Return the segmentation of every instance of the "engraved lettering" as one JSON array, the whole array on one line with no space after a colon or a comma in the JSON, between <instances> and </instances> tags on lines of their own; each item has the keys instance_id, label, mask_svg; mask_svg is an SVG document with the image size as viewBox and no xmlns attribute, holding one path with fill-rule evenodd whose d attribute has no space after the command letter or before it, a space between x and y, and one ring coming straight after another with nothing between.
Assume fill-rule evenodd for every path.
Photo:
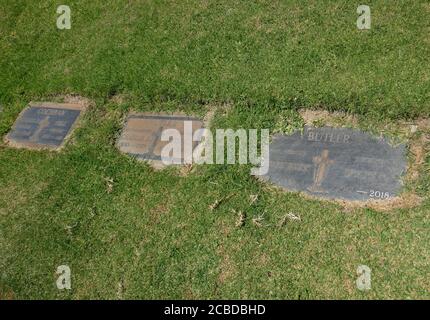
<instances>
[{"instance_id":1,"label":"engraved lettering","mask_svg":"<svg viewBox=\"0 0 430 320\"><path fill-rule=\"evenodd\" d=\"M65 115L65 111L64 110L48 109L40 109L36 112L40 115L51 116L63 116Z\"/></svg>"},{"instance_id":2,"label":"engraved lettering","mask_svg":"<svg viewBox=\"0 0 430 320\"><path fill-rule=\"evenodd\" d=\"M63 127L67 126L67 122L65 121L55 121L54 125L56 126Z\"/></svg>"},{"instance_id":3,"label":"engraved lettering","mask_svg":"<svg viewBox=\"0 0 430 320\"><path fill-rule=\"evenodd\" d=\"M352 169L345 169L344 174L345 177L350 178L354 178L362 180L366 180L366 179L370 180L374 180L376 178L374 177L378 175L378 172L374 171L368 171Z\"/></svg>"},{"instance_id":4,"label":"engraved lettering","mask_svg":"<svg viewBox=\"0 0 430 320\"><path fill-rule=\"evenodd\" d=\"M349 135L345 135L344 138L343 142L345 143L349 143L350 137Z\"/></svg>"},{"instance_id":5,"label":"engraved lettering","mask_svg":"<svg viewBox=\"0 0 430 320\"><path fill-rule=\"evenodd\" d=\"M34 142L38 140L43 130L49 126L49 118L47 117L45 117L40 123L38 128L37 129L32 135L30 138L30 141Z\"/></svg>"},{"instance_id":6,"label":"engraved lettering","mask_svg":"<svg viewBox=\"0 0 430 320\"><path fill-rule=\"evenodd\" d=\"M294 163L286 162L285 164L285 168L290 171L304 172L308 172L312 167L311 165L302 164L298 163Z\"/></svg>"},{"instance_id":7,"label":"engraved lettering","mask_svg":"<svg viewBox=\"0 0 430 320\"><path fill-rule=\"evenodd\" d=\"M305 151L299 150L287 150L286 153L288 155L295 155L301 157L305 157L306 153Z\"/></svg>"},{"instance_id":8,"label":"engraved lettering","mask_svg":"<svg viewBox=\"0 0 430 320\"><path fill-rule=\"evenodd\" d=\"M350 143L351 136L350 135L346 135L336 134L328 132L321 132L323 133L316 131L308 131L308 141L322 142L339 143Z\"/></svg>"},{"instance_id":9,"label":"engraved lettering","mask_svg":"<svg viewBox=\"0 0 430 320\"><path fill-rule=\"evenodd\" d=\"M389 161L382 159L367 157L357 157L355 161L359 163L365 163L371 165L377 165L383 167L389 165L390 165L390 161Z\"/></svg>"}]
</instances>

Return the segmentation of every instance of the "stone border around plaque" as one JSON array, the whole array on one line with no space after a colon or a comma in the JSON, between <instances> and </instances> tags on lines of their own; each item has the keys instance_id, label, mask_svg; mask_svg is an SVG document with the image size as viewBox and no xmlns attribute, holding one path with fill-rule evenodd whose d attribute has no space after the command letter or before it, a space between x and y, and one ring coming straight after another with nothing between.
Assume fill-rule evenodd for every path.
<instances>
[{"instance_id":1,"label":"stone border around plaque","mask_svg":"<svg viewBox=\"0 0 430 320\"><path fill-rule=\"evenodd\" d=\"M75 103L36 102L30 102L28 106L20 113L9 133L5 136L4 141L8 146L18 148L23 148L39 150L61 150L69 139L86 109L83 104Z\"/></svg>"},{"instance_id":2,"label":"stone border around plaque","mask_svg":"<svg viewBox=\"0 0 430 320\"><path fill-rule=\"evenodd\" d=\"M120 151L141 161L146 161L156 169L161 169L166 167L161 158L161 150L168 142L161 141L161 135L163 130L170 129L177 129L181 135L183 143L184 125L184 121L191 121L193 134L197 129L205 128L205 121L199 118L179 113L170 114L166 113L138 112L130 112L125 121L121 132L116 144ZM183 162L183 145L182 143L181 147L182 159L176 159L177 162ZM198 142L193 142L193 149L197 148Z\"/></svg>"}]
</instances>

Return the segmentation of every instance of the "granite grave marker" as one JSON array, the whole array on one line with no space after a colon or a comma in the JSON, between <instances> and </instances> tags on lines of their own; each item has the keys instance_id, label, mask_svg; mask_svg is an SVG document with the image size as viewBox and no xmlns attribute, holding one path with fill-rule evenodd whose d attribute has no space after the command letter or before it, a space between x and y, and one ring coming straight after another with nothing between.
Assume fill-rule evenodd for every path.
<instances>
[{"instance_id":1,"label":"granite grave marker","mask_svg":"<svg viewBox=\"0 0 430 320\"><path fill-rule=\"evenodd\" d=\"M311 195L324 198L349 200L388 199L398 194L402 186L401 178L406 169L406 150L405 145L391 146L385 138L376 137L356 129L325 127L321 128L305 127L303 133L297 132L290 136L278 135L274 136L270 148L270 162L269 171L263 178L292 191L302 191Z\"/></svg>"}]
</instances>

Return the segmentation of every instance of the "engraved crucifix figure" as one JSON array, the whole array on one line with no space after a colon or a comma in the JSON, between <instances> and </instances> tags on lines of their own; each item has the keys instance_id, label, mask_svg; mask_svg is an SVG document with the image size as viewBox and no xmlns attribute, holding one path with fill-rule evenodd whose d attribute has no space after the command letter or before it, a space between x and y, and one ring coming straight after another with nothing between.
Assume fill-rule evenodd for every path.
<instances>
[{"instance_id":1,"label":"engraved crucifix figure","mask_svg":"<svg viewBox=\"0 0 430 320\"><path fill-rule=\"evenodd\" d=\"M327 192L321 187L321 185L326 176L329 166L335 162L334 160L330 160L329 157L329 151L327 150L323 150L321 155L313 158L313 161L315 165L313 181L313 185L307 189L309 190L309 191L317 193L323 193Z\"/></svg>"}]
</instances>

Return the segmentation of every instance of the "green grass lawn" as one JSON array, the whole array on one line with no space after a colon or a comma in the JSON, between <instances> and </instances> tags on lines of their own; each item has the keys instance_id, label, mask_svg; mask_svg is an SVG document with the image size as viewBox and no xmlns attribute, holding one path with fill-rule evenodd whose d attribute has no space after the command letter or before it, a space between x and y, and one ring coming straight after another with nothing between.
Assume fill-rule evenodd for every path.
<instances>
[{"instance_id":1,"label":"green grass lawn","mask_svg":"<svg viewBox=\"0 0 430 320\"><path fill-rule=\"evenodd\" d=\"M208 108L229 104L229 112L216 112L213 126L219 128L274 128L280 114L294 114L299 107L346 111L372 121L395 121L430 116L430 6L427 1L371 1L372 29L367 31L356 30L357 4L350 1L211 1L66 1L72 10L72 30L56 29L56 8L65 1L0 0L0 105L0 136L7 133L21 110L32 100L54 100L66 94L75 94L89 98L94 102L68 145L60 153L19 150L0 146L0 297L66 299L91 298L178 298L266 298L317 299L430 298L430 156L426 158L416 190L424 199L420 207L380 212L365 208L346 212L336 203L306 199L299 194L277 191L251 177L247 166L198 166L185 177L174 168L159 171L119 153L114 145L124 115L130 110L183 111L203 116ZM59 291L56 287L56 267L63 264L70 265L72 273L72 291ZM368 265L372 271L372 289L366 293L356 289L357 265ZM235 227L238 211L246 212L247 219L243 227ZM278 224L289 211L302 219ZM215 200L232 196L213 211L208 208ZM252 223L253 218L265 214L261 228ZM250 195L260 196L255 204L250 205ZM109 193L108 182L113 178L113 190Z\"/></svg>"}]
</instances>

